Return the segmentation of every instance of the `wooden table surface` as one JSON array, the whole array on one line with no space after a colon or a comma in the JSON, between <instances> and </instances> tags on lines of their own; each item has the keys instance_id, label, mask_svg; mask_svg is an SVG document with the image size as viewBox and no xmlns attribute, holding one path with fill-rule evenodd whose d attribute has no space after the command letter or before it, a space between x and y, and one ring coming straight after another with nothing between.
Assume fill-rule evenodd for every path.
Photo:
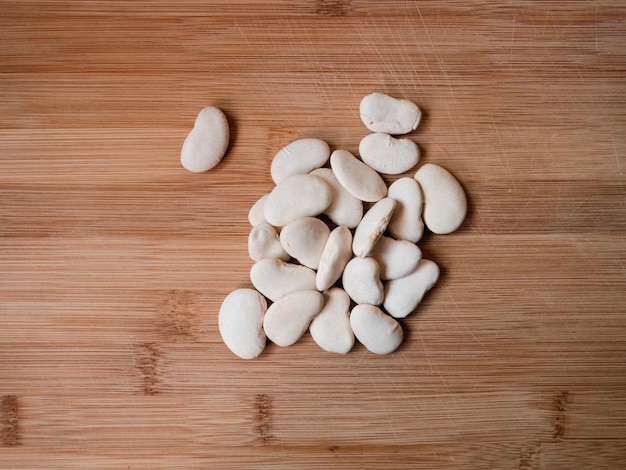
<instances>
[{"instance_id":1,"label":"wooden table surface","mask_svg":"<svg viewBox=\"0 0 626 470\"><path fill-rule=\"evenodd\" d=\"M626 8L621 1L492 2L322 0L312 1L46 1L0 0L0 468L7 469L57 468L134 469L213 468L519 469L626 468ZM411 135L423 151L421 161L440 164L456 175L468 194L470 212L462 228L450 235L428 235L420 244L425 256L440 264L443 276L415 313L401 322L407 339L395 354L376 357L359 344L345 357L323 352L308 335L289 349L270 344L256 361L239 360L221 343L216 316L224 296L237 287L249 287L248 208L273 187L269 172L272 156L286 143L303 136L324 138L332 147L355 151L367 131L357 115L360 99L374 90L413 100L425 110L421 127ZM194 175L180 167L180 149L198 111L209 104L225 110L233 131L227 157L211 172Z\"/></svg>"}]
</instances>

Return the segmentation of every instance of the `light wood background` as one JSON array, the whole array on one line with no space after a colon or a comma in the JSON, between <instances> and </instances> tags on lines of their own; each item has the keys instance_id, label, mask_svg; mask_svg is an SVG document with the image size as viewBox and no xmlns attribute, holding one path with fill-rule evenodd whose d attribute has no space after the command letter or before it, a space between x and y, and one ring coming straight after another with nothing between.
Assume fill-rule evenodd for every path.
<instances>
[{"instance_id":1,"label":"light wood background","mask_svg":"<svg viewBox=\"0 0 626 470\"><path fill-rule=\"evenodd\" d=\"M621 1L492 2L322 0L312 1L0 1L0 467L4 469L137 469L212 468L517 469L626 468L626 8ZM411 137L421 146L423 162L439 163L456 175L467 191L471 208L464 226L452 235L427 237L420 246L442 269L442 278L416 313L403 321L407 339L395 354L375 357L359 345L345 357L322 352L308 335L291 348L268 347L256 361L240 361L223 346L217 328L217 313L222 300L233 288L249 286L248 207L273 186L268 172L273 154L296 137L313 136L355 152L366 130L358 118L359 99L374 90L413 100L425 110L423 124ZM217 104L229 116L233 138L228 156L211 173L191 174L179 166L180 147L200 108Z\"/></svg>"}]
</instances>

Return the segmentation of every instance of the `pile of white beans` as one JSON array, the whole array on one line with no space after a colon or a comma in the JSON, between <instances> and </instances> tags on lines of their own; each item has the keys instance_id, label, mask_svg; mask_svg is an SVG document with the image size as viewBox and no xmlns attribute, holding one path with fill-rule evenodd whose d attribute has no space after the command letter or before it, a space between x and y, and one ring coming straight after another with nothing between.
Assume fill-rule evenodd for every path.
<instances>
[{"instance_id":1,"label":"pile of white beans","mask_svg":"<svg viewBox=\"0 0 626 470\"><path fill-rule=\"evenodd\" d=\"M344 354L352 350L356 339L374 354L387 354L396 350L403 341L403 329L398 320L412 313L439 278L439 268L434 262L423 258L418 244L426 227L433 234L448 234L462 225L467 209L466 196L460 184L450 172L435 164L423 164L412 177L399 177L388 188L380 175L399 175L412 170L419 163L419 147L411 139L396 137L412 132L420 124L421 112L416 103L373 92L361 100L360 117L370 133L359 144L359 158L345 149L332 150L324 140L313 138L297 139L278 151L271 162L271 175L276 186L251 207L248 218L252 227L248 240L249 257L255 261L249 273L253 288L237 288L224 299L219 312L219 330L226 347L243 359L257 358L265 348L267 339L282 347L296 343L308 330L316 343L325 351ZM228 145L228 123L218 108L207 108L200 113L183 147L181 162L189 171L207 171L221 160Z\"/></svg>"}]
</instances>

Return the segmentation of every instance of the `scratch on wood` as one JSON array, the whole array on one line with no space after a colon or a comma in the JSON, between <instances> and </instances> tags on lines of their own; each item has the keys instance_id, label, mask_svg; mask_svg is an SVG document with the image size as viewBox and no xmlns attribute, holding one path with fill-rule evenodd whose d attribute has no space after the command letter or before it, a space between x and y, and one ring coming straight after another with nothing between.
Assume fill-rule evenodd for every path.
<instances>
[{"instance_id":1,"label":"scratch on wood","mask_svg":"<svg viewBox=\"0 0 626 470\"><path fill-rule=\"evenodd\" d=\"M182 290L171 290L166 293L165 297L158 302L156 310L157 316L157 326L160 333L166 341L173 341L178 342L187 340L194 336L194 330L196 323L196 316L194 305L196 301L196 295L194 292Z\"/></svg>"},{"instance_id":2,"label":"scratch on wood","mask_svg":"<svg viewBox=\"0 0 626 470\"><path fill-rule=\"evenodd\" d=\"M538 470L540 467L540 458L541 446L538 442L530 445L523 447L520 453L520 456L518 468L520 470Z\"/></svg>"},{"instance_id":3,"label":"scratch on wood","mask_svg":"<svg viewBox=\"0 0 626 470\"><path fill-rule=\"evenodd\" d=\"M560 393L555 397L554 404L555 414L556 412L554 423L553 438L556 440L560 440L563 436L565 432L566 423L567 415L567 409L569 397L569 392L565 391Z\"/></svg>"},{"instance_id":4,"label":"scratch on wood","mask_svg":"<svg viewBox=\"0 0 626 470\"><path fill-rule=\"evenodd\" d=\"M142 376L142 392L147 395L154 395L159 393L159 388L158 371L160 359L160 349L157 343L145 343L140 346L136 366Z\"/></svg>"},{"instance_id":5,"label":"scratch on wood","mask_svg":"<svg viewBox=\"0 0 626 470\"><path fill-rule=\"evenodd\" d=\"M19 405L17 396L13 395L7 395L2 397L0 408L0 418L2 422L2 431L1 429L2 445L9 447L17 446L20 444L19 431Z\"/></svg>"},{"instance_id":6,"label":"scratch on wood","mask_svg":"<svg viewBox=\"0 0 626 470\"><path fill-rule=\"evenodd\" d=\"M345 16L349 14L351 10L351 4L350 0L316 0L316 13L320 15L331 16Z\"/></svg>"},{"instance_id":7,"label":"scratch on wood","mask_svg":"<svg viewBox=\"0 0 626 470\"><path fill-rule=\"evenodd\" d=\"M269 397L265 394L257 394L255 397L255 408L256 412L255 421L256 422L255 429L258 439L263 444L268 444L271 439L270 418L271 410Z\"/></svg>"}]
</instances>

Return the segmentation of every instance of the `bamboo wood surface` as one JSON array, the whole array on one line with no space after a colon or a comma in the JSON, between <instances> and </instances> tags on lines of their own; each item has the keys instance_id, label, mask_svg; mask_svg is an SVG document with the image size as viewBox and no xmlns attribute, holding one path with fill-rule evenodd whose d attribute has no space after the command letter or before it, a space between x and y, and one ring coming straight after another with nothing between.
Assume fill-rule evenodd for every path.
<instances>
[{"instance_id":1,"label":"bamboo wood surface","mask_svg":"<svg viewBox=\"0 0 626 470\"><path fill-rule=\"evenodd\" d=\"M626 7L620 1L568 2L423 2L347 0L287 1L0 1L0 469L347 468L553 469L626 467ZM395 354L376 357L359 344L346 357L322 352L308 335L289 349L270 344L256 361L238 360L220 341L216 316L223 298L236 287L250 287L247 213L252 204L273 187L269 172L272 155L293 139L309 135L355 152L366 131L358 116L359 99L374 90L413 100L425 110L422 125L411 137L422 149L422 160L447 167L463 184L469 199L469 217L455 234L425 237L422 252L441 266L442 278L415 313L402 321L407 339ZM200 108L215 104L227 113L233 132L227 157L213 171L193 175L179 166L180 148Z\"/></svg>"}]
</instances>

